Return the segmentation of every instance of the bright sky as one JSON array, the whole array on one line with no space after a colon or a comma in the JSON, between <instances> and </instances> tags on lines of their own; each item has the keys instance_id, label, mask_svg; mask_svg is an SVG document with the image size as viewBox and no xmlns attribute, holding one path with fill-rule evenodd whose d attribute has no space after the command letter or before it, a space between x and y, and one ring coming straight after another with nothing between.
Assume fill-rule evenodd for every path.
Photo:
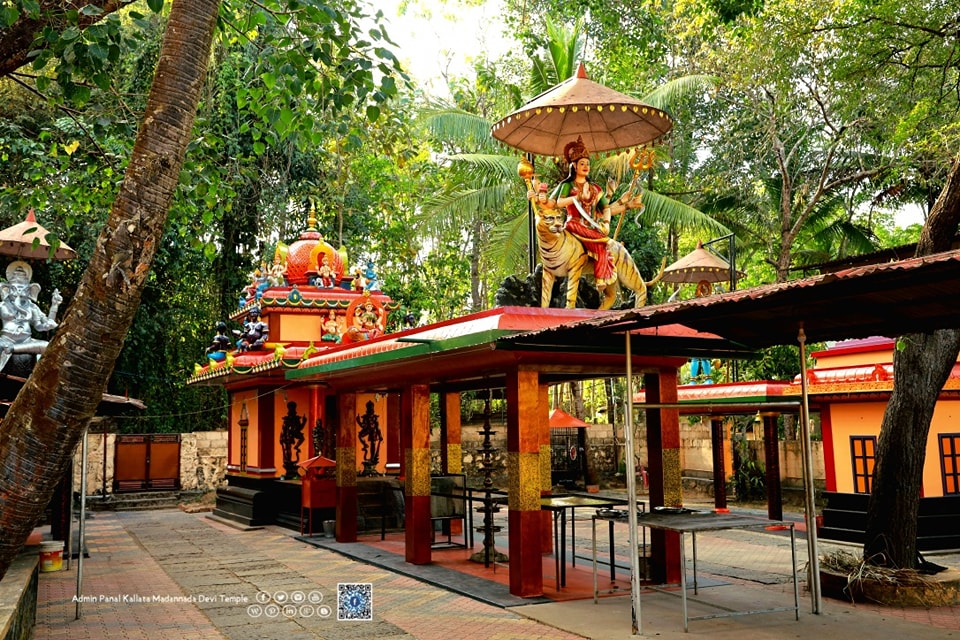
<instances>
[{"instance_id":1,"label":"bright sky","mask_svg":"<svg viewBox=\"0 0 960 640\"><path fill-rule=\"evenodd\" d=\"M442 74L463 75L469 72L472 61L486 52L489 57L496 58L513 45L502 36L503 26L501 19L503 0L488 0L476 6L464 6L455 0L444 2L436 0L372 0L370 4L383 11L390 36L399 46L398 57L426 92L436 96L448 96ZM403 16L399 14L402 5L406 5Z\"/></svg>"}]
</instances>

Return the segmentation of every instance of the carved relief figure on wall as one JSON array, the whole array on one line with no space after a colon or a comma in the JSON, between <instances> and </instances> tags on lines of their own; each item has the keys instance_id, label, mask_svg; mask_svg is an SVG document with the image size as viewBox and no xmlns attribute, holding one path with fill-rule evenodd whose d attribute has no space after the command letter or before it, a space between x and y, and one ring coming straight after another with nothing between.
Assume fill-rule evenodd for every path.
<instances>
[{"instance_id":1,"label":"carved relief figure on wall","mask_svg":"<svg viewBox=\"0 0 960 640\"><path fill-rule=\"evenodd\" d=\"M280 440L285 471L284 479L293 479L298 477L298 463L300 459L301 447L305 439L303 430L307 420L306 416L297 415L297 406L296 402L291 401L287 403L288 413L283 417Z\"/></svg>"},{"instance_id":2,"label":"carved relief figure on wall","mask_svg":"<svg viewBox=\"0 0 960 640\"><path fill-rule=\"evenodd\" d=\"M341 343L340 328L337 318L337 315L335 309L330 309L327 318L323 324L323 332L321 338L323 342Z\"/></svg>"},{"instance_id":3,"label":"carved relief figure on wall","mask_svg":"<svg viewBox=\"0 0 960 640\"><path fill-rule=\"evenodd\" d=\"M358 436L363 450L363 464L364 468L360 475L366 476L373 475L379 475L375 467L379 464L379 455L381 444L383 440L382 432L379 425L379 416L374 412L375 406L373 401L367 401L365 415L356 417L356 421L360 429Z\"/></svg>"}]
</instances>

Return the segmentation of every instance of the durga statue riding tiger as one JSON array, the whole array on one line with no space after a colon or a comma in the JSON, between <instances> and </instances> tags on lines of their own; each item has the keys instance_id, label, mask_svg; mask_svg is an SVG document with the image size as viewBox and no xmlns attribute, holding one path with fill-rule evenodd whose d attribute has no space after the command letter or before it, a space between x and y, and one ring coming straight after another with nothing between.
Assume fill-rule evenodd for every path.
<instances>
[{"instance_id":1,"label":"durga statue riding tiger","mask_svg":"<svg viewBox=\"0 0 960 640\"><path fill-rule=\"evenodd\" d=\"M601 296L600 309L609 309L614 305L620 284L635 293L635 307L646 304L647 288L660 280L663 270L649 282L644 280L629 253L622 244L609 236L612 216L643 207L641 196L633 192L636 179L623 196L611 203L612 194L590 179L591 161L582 137L564 147L564 159L567 163L567 176L551 190L546 183L528 183L527 197L532 202L536 218L537 239L543 270L541 307L548 307L555 279L567 277L566 308L576 307L580 276L592 264L595 284Z\"/></svg>"}]
</instances>

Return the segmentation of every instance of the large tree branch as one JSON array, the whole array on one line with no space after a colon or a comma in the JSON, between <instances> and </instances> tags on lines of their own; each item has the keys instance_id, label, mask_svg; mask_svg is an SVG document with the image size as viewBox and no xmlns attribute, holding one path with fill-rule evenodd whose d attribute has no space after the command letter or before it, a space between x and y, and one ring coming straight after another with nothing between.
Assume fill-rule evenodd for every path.
<instances>
[{"instance_id":1,"label":"large tree branch","mask_svg":"<svg viewBox=\"0 0 960 640\"><path fill-rule=\"evenodd\" d=\"M903 336L893 358L894 386L882 421L865 526L864 558L870 563L903 568L915 568L917 559L917 522L926 449L933 413L941 390L956 362L960 344L960 329L940 329L929 333ZM956 156L944 187L923 227L917 246L916 255L923 256L949 249L960 222L960 156Z\"/></svg>"},{"instance_id":2,"label":"large tree branch","mask_svg":"<svg viewBox=\"0 0 960 640\"><path fill-rule=\"evenodd\" d=\"M960 223L960 154L955 159L940 196L936 201L918 239L916 255L921 256L945 251L950 249Z\"/></svg>"},{"instance_id":3,"label":"large tree branch","mask_svg":"<svg viewBox=\"0 0 960 640\"><path fill-rule=\"evenodd\" d=\"M108 15L127 5L134 0L77 0L73 1L55 0L39 0L40 9L38 17L31 17L22 12L17 21L8 27L0 29L0 77L6 76L29 62L28 53L44 46L38 37L46 27L60 31L73 23L68 18L68 13L77 13L76 24L81 30L98 22ZM87 15L82 10L87 7L95 7L101 9L98 15Z\"/></svg>"}]
</instances>

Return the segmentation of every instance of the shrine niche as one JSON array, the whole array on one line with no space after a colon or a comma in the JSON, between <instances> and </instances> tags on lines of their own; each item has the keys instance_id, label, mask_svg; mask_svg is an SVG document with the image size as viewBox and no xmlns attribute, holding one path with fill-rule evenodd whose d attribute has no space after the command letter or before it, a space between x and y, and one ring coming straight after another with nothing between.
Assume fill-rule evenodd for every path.
<instances>
[{"instance_id":1,"label":"shrine niche","mask_svg":"<svg viewBox=\"0 0 960 640\"><path fill-rule=\"evenodd\" d=\"M347 343L364 341L380 336L385 332L385 319L386 313L382 304L365 290L361 297L351 303L345 312L346 326L342 334L342 341Z\"/></svg>"}]
</instances>

